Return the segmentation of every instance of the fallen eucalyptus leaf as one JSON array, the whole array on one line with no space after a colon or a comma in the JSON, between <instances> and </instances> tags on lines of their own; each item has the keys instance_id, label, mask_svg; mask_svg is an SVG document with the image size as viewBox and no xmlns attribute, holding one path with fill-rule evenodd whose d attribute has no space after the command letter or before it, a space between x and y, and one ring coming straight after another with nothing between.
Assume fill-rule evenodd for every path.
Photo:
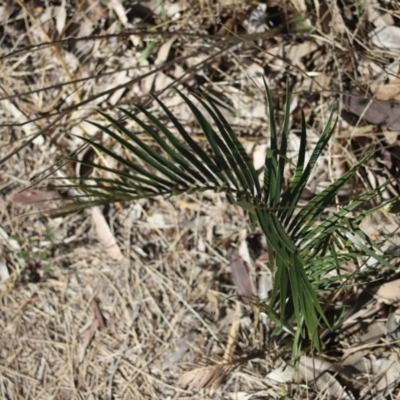
<instances>
[{"instance_id":1,"label":"fallen eucalyptus leaf","mask_svg":"<svg viewBox=\"0 0 400 400\"><path fill-rule=\"evenodd\" d=\"M239 295L242 296L245 302L251 299L253 295L253 287L250 276L249 271L239 253L236 249L232 248L228 248L228 257L231 269L231 273L232 279L237 289Z\"/></svg>"},{"instance_id":2,"label":"fallen eucalyptus leaf","mask_svg":"<svg viewBox=\"0 0 400 400\"><path fill-rule=\"evenodd\" d=\"M394 26L385 26L383 27L379 27L373 30L370 34L371 39L373 44L377 47L383 49L390 49L391 51L400 49L400 27Z\"/></svg>"},{"instance_id":3,"label":"fallen eucalyptus leaf","mask_svg":"<svg viewBox=\"0 0 400 400\"><path fill-rule=\"evenodd\" d=\"M372 124L385 126L390 130L400 130L400 105L387 101L382 101L366 98L360 91L353 89L350 94L346 94L343 98L346 108L352 113L363 119L365 121Z\"/></svg>"}]
</instances>

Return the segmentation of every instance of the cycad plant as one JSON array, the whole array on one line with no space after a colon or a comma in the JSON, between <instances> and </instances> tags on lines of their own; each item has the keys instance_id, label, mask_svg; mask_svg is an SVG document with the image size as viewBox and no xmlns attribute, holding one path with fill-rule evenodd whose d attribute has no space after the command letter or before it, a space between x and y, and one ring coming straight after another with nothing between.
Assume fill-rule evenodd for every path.
<instances>
[{"instance_id":1,"label":"cycad plant","mask_svg":"<svg viewBox=\"0 0 400 400\"><path fill-rule=\"evenodd\" d=\"M300 149L296 160L290 160L287 155L290 95L287 91L285 115L279 141L270 91L265 84L266 99L268 103L270 123L270 147L265 159L264 178L262 184L251 160L234 131L215 104L204 95L196 96L204 111L202 111L184 94L178 93L194 115L208 142L208 151L194 140L182 124L159 99L154 98L173 126L172 130L158 118L139 105L135 111L121 110L126 117L134 122L154 140L154 146L147 144L122 123L106 114L102 114L109 124L105 126L92 122L96 127L120 144L129 157L124 157L98 143L82 137L84 141L101 153L112 158L119 164L119 168L111 168L99 163L84 162L91 168L106 171L111 178L81 177L72 186L85 194L76 198L72 209L105 203L132 201L143 198L188 194L208 190L225 193L227 200L232 204L241 207L246 211L253 226L258 225L265 236L269 258L269 266L275 279L271 297L259 303L269 314L277 325L293 336L293 356L297 355L304 346L309 345L322 349L319 337L320 327L329 325L317 295L322 291L333 291L347 279L342 269L343 265L351 261L357 263L361 258L372 257L389 267L389 263L377 254L377 248L358 227L358 223L373 209L354 216L353 211L369 201L379 190L372 191L340 208L337 212L320 223L320 216L327 206L334 204L335 198L348 180L354 176L364 161L372 154L372 149L363 160L302 207L298 206L300 199L318 158L330 139L333 131L332 115L321 135L309 159L306 163L307 136L304 115L302 119ZM294 174L291 183L284 188L284 170L288 161L294 167Z\"/></svg>"}]
</instances>

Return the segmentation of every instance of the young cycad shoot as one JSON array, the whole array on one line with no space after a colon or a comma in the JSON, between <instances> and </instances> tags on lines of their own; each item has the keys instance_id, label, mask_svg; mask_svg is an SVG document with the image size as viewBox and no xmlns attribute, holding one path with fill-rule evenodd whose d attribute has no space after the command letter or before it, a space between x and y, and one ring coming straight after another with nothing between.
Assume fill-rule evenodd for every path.
<instances>
[{"instance_id":1,"label":"young cycad shoot","mask_svg":"<svg viewBox=\"0 0 400 400\"><path fill-rule=\"evenodd\" d=\"M353 212L360 209L379 193L379 188L349 202L321 222L320 217L328 205L334 204L337 194L372 154L373 149L356 165L320 193L316 195L304 206L299 206L301 195L306 186L317 160L330 139L334 128L331 115L308 161L306 162L307 139L304 115L300 129L300 149L296 160L290 160L287 155L289 135L289 116L290 94L288 89L283 126L278 136L271 94L266 84L265 91L269 111L270 143L265 162L262 184L252 162L232 128L214 103L204 95L196 96L203 112L184 94L178 93L194 115L209 145L208 152L197 143L181 123L159 99L155 100L167 117L173 130L143 107L137 105L135 110L120 109L125 117L135 122L154 141L155 146L148 145L122 123L107 114L102 114L108 126L92 122L98 129L119 143L129 157L124 157L98 143L82 137L85 142L99 152L115 160L120 168L107 167L99 162L83 162L87 167L106 172L110 178L76 177L72 185L52 185L52 189L71 187L80 191L81 195L75 197L73 203L63 206L62 213L99 204L134 201L143 198L189 194L207 190L225 193L226 199L233 205L243 208L247 212L251 225L259 227L265 236L269 258L268 262L273 276L273 290L269 299L260 299L259 306L265 310L278 327L290 333L293 339L293 357L296 358L301 350L311 346L321 351L320 332L329 326L324 310L328 296L324 295L325 303L320 303L319 292L330 293L332 297L346 282L349 276L342 268L345 263L353 262L359 265L369 257L390 268L391 264L378 254L378 248L358 226L365 216L384 206L384 204L364 212ZM284 172L287 162L293 167L293 178L289 184L284 185Z\"/></svg>"}]
</instances>

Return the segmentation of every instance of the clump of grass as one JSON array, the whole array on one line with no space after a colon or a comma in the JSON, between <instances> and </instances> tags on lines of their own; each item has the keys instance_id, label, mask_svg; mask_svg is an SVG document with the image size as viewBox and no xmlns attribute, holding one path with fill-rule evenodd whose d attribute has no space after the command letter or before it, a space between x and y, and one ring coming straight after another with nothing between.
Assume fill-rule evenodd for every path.
<instances>
[{"instance_id":1,"label":"clump of grass","mask_svg":"<svg viewBox=\"0 0 400 400\"><path fill-rule=\"evenodd\" d=\"M26 238L20 235L16 234L11 237L17 242L21 249L16 253L17 258L24 260L29 267L37 276L37 272L40 268L44 276L49 275L52 268L52 264L50 254L51 249L47 247L43 247L40 240L36 239ZM45 241L46 241L53 245L55 241L55 233L53 228L46 226L44 237Z\"/></svg>"}]
</instances>

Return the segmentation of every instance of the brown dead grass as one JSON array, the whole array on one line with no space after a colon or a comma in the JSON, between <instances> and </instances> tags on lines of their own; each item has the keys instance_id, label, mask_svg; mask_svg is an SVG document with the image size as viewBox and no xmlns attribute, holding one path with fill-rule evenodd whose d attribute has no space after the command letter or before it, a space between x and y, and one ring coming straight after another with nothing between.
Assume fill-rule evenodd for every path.
<instances>
[{"instance_id":1,"label":"brown dead grass","mask_svg":"<svg viewBox=\"0 0 400 400\"><path fill-rule=\"evenodd\" d=\"M19 1L3 7L1 25L0 159L14 155L1 166L0 255L1 272L10 276L1 283L0 393L3 399L170 399L341 398L337 391L346 387L364 398L382 398L378 392L398 397L396 370L376 361L398 352L397 342L385 336L378 337L384 351L358 357L373 366L350 374L340 359L343 350L364 345L372 319L386 320L398 309L395 303L385 306L373 299L360 306L363 311L354 329L350 312L342 337L329 339L325 356L337 363L329 372L335 386L316 380L312 382L308 371L305 384L291 373L282 378L290 368L285 336L271 337L271 324L251 305L242 304L232 283L224 245L247 236L250 231L243 213L230 207L217 195L207 193L165 201L158 199L102 209L124 258L114 261L95 229L91 211L53 220L10 201L14 193L30 185L32 179L83 144L76 135L92 137L98 132L84 119L101 120L95 111L101 109L119 116L115 106L140 103L157 113L148 93L157 93L197 136L198 132L191 117L169 88L176 85L187 93L201 85L236 112L223 111L250 151L257 151L268 139L268 123L261 89L264 72L275 98L278 117L281 121L286 78L294 93L292 104L294 126L299 120L299 109L304 111L309 129L309 143L312 147L333 105L343 110L342 95L353 87L368 86L395 61L384 52L372 46L365 33L372 28L369 19L357 18L350 4L340 8L318 0L319 14L301 1L287 2L284 8L272 0L267 11L268 32L245 33L246 22L254 6L241 1L166 2L166 10L177 10L163 21L157 0L141 3L154 13L131 11L119 1L114 12L96 0L66 2L65 10L59 2ZM317 192L358 160L367 144L379 144L376 160L348 193L354 196L389 173L388 158L395 165L393 132L378 134L375 126L364 124L360 115L355 128L340 118L335 138L320 162L310 188ZM372 234L381 240L383 227L391 231L383 236L391 245L398 246L397 219L382 222L381 217L366 223ZM399 9L382 1L377 8L399 23ZM142 59L150 40L147 32L159 28L152 39L159 41L147 60ZM302 30L301 23L288 27L289 20L301 16L314 30ZM73 173L75 165L66 165L56 173L61 176ZM298 138L293 134L291 145L295 155ZM385 196L398 195L396 183ZM123 28L133 30L129 36L120 33ZM224 364L228 347L230 364ZM114 145L105 138L99 138L108 146ZM383 377L393 384L381 385ZM185 34L174 35L175 30L184 30ZM272 379L271 371L283 381Z\"/></svg>"}]
</instances>

